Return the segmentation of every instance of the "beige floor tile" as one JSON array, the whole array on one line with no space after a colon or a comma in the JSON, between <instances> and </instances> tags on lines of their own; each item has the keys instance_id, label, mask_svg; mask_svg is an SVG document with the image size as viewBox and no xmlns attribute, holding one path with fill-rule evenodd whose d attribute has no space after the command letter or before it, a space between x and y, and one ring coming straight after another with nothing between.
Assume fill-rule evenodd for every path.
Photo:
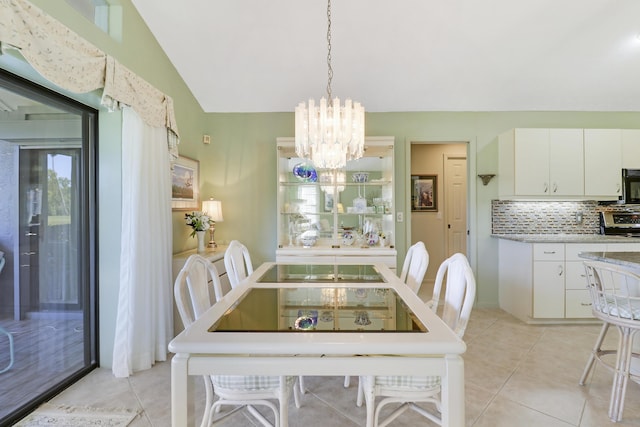
<instances>
[{"instance_id":1,"label":"beige floor tile","mask_svg":"<svg viewBox=\"0 0 640 427\"><path fill-rule=\"evenodd\" d=\"M474 427L568 427L573 425L560 420L507 399L498 396L489 406L473 426Z\"/></svg>"},{"instance_id":2,"label":"beige floor tile","mask_svg":"<svg viewBox=\"0 0 640 427\"><path fill-rule=\"evenodd\" d=\"M468 348L465 354L465 386L466 426L471 427L597 427L614 425L607 416L613 374L598 364L584 387L577 384L600 329L600 325L527 325L499 309L474 309L465 337ZM114 378L109 369L97 369L53 399L51 403L93 406L103 408L123 408L137 410L139 414L130 427L169 427L171 418L170 401L170 362L160 362L150 370L139 372L127 379ZM343 377L304 377L308 392L301 397L301 408L296 408L292 400L289 406L289 426L294 427L356 427L365 425L365 408L355 406L358 379L353 376L349 389L343 387ZM640 426L640 385L631 381L628 388L624 418L620 426ZM408 410L389 427L430 427L435 424ZM223 424L228 427L257 427L258 423L244 411L239 411ZM204 389L200 378L194 378L195 417L200 420L204 404ZM618 338L616 330L610 330L605 344L614 349Z\"/></svg>"},{"instance_id":3,"label":"beige floor tile","mask_svg":"<svg viewBox=\"0 0 640 427\"><path fill-rule=\"evenodd\" d=\"M507 382L497 396L505 398L542 413L544 413L573 425L578 425L586 399L586 391L574 381L569 383L538 376L532 376L525 372L518 370Z\"/></svg>"}]
</instances>

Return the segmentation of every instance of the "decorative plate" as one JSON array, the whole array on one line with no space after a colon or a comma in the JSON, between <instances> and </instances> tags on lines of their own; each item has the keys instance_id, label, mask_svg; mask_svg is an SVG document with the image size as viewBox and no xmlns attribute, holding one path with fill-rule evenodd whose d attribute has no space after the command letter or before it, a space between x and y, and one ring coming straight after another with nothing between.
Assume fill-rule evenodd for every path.
<instances>
[{"instance_id":1,"label":"decorative plate","mask_svg":"<svg viewBox=\"0 0 640 427\"><path fill-rule=\"evenodd\" d=\"M353 244L355 240L355 238L354 234L350 231L345 231L342 236L342 242L345 246L349 246Z\"/></svg>"},{"instance_id":2,"label":"decorative plate","mask_svg":"<svg viewBox=\"0 0 640 427\"><path fill-rule=\"evenodd\" d=\"M373 246L377 244L379 240L379 236L377 232L369 232L371 233L366 233L364 236L366 242L369 246Z\"/></svg>"},{"instance_id":3,"label":"decorative plate","mask_svg":"<svg viewBox=\"0 0 640 427\"><path fill-rule=\"evenodd\" d=\"M304 162L295 165L293 169L293 173L295 177L299 180L303 182L316 182L318 178L317 173L315 169L311 164Z\"/></svg>"},{"instance_id":4,"label":"decorative plate","mask_svg":"<svg viewBox=\"0 0 640 427\"><path fill-rule=\"evenodd\" d=\"M311 317L307 316L301 316L296 319L294 324L294 328L298 330L309 330L313 328L314 324L313 320Z\"/></svg>"}]
</instances>

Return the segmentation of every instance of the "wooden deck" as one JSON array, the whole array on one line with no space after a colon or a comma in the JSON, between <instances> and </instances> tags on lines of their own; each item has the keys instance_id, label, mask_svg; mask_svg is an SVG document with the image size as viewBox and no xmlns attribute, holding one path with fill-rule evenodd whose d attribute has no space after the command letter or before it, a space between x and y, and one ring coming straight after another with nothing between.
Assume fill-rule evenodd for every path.
<instances>
[{"instance_id":1,"label":"wooden deck","mask_svg":"<svg viewBox=\"0 0 640 427\"><path fill-rule=\"evenodd\" d=\"M48 389L85 367L84 356L84 334L82 320L78 318L65 319L58 316L54 319L33 319L18 321L7 319L0 319L0 325L12 334L14 342L14 363L11 369L0 375L0 426L7 415L36 398ZM4 369L10 362L8 337L1 333L0 338L0 370Z\"/></svg>"}]
</instances>

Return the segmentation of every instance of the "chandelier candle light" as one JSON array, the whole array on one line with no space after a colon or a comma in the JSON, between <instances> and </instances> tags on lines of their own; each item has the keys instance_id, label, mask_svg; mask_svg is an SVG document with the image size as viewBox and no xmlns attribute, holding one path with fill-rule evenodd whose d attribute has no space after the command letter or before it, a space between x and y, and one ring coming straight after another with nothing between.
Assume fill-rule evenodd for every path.
<instances>
[{"instance_id":1,"label":"chandelier candle light","mask_svg":"<svg viewBox=\"0 0 640 427\"><path fill-rule=\"evenodd\" d=\"M327 8L328 27L327 31L328 53L327 57L328 71L327 98L321 98L319 106L315 104L314 100L310 99L307 106L303 101L295 108L295 151L298 156L312 161L316 168L323 169L340 169L345 167L347 161L361 158L364 153L364 107L359 103L347 99L342 107L338 96L332 99L331 84L333 73L331 65L331 1L329 0Z\"/></svg>"},{"instance_id":2,"label":"chandelier candle light","mask_svg":"<svg viewBox=\"0 0 640 427\"><path fill-rule=\"evenodd\" d=\"M222 210L220 201L211 198L203 202L202 208L204 212L206 212L209 217L210 221L209 222L210 240L208 244L208 248L216 248L217 244L214 239L215 226L215 222L223 222L223 217Z\"/></svg>"}]
</instances>

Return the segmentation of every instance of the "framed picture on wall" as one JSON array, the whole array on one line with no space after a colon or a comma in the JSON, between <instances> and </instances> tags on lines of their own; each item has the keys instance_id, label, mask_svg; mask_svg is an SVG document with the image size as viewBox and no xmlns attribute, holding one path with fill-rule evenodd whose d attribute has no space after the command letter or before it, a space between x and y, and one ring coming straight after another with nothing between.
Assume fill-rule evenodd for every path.
<instances>
[{"instance_id":1,"label":"framed picture on wall","mask_svg":"<svg viewBox=\"0 0 640 427\"><path fill-rule=\"evenodd\" d=\"M411 203L412 211L419 211L432 212L437 211L437 175L411 175L412 190Z\"/></svg>"},{"instance_id":2,"label":"framed picture on wall","mask_svg":"<svg viewBox=\"0 0 640 427\"><path fill-rule=\"evenodd\" d=\"M199 161L182 156L179 156L174 165L171 177L172 183L171 205L173 210L199 210Z\"/></svg>"}]
</instances>

